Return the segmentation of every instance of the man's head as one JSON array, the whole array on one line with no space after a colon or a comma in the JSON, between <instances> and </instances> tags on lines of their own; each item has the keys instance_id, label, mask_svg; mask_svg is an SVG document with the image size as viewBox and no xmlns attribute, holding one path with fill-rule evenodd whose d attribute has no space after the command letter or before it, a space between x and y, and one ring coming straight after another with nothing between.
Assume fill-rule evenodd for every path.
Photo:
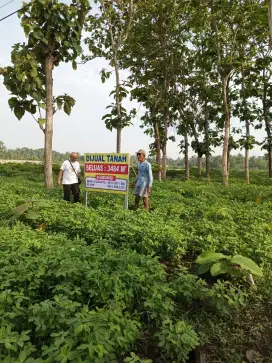
<instances>
[{"instance_id":1,"label":"man's head","mask_svg":"<svg viewBox=\"0 0 272 363\"><path fill-rule=\"evenodd\" d=\"M143 162L144 161L146 156L146 152L142 149L140 149L137 153L137 157L139 162Z\"/></svg>"},{"instance_id":2,"label":"man's head","mask_svg":"<svg viewBox=\"0 0 272 363\"><path fill-rule=\"evenodd\" d=\"M73 162L78 160L78 154L76 152L72 152L70 155L70 160Z\"/></svg>"}]
</instances>

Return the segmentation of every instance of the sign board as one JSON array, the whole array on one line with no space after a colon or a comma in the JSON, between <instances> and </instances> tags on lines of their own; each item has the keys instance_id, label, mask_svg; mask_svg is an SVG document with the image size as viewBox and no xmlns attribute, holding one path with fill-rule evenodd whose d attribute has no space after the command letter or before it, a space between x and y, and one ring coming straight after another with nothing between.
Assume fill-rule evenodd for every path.
<instances>
[{"instance_id":1,"label":"sign board","mask_svg":"<svg viewBox=\"0 0 272 363\"><path fill-rule=\"evenodd\" d=\"M104 192L110 193L121 194L126 195L129 190L129 172L130 158L129 154L102 154L93 153L89 154L84 154L85 191Z\"/></svg>"}]
</instances>

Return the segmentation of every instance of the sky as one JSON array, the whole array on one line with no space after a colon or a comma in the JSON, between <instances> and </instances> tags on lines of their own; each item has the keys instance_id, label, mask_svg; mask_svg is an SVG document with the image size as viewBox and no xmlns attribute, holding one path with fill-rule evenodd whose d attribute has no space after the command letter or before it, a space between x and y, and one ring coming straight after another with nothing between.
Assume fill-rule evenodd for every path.
<instances>
[{"instance_id":1,"label":"sky","mask_svg":"<svg viewBox=\"0 0 272 363\"><path fill-rule=\"evenodd\" d=\"M54 96L66 93L75 99L76 103L69 117L62 111L58 111L54 117L53 149L60 152L73 151L84 153L104 153L115 152L116 146L116 130L110 131L106 129L102 116L106 113L106 108L112 101L108 94L114 89L114 75L103 84L99 74L102 68L109 68L107 63L102 59L97 59L83 65L78 65L77 71L73 70L71 64L61 63L54 71ZM44 147L44 135L30 114L26 114L19 122L8 106L9 94L0 77L0 141L3 141L7 148L27 147L35 149ZM135 107L138 111L137 115L133 122L133 126L123 129L121 152L133 154L139 149L148 150L149 145L152 141L139 126L141 124L140 118L144 111L143 107L135 102L127 100L125 106L128 109ZM10 54L14 43L25 42L25 37L16 14L0 23L0 67L10 64ZM0 0L0 19L6 15L20 8L21 4L20 0L15 0L10 4L1 8L8 0ZM168 157L175 158L180 157L178 145L180 141L177 137L177 142L168 142ZM257 148L253 154L258 155L264 154ZM122 72L122 78L125 79L128 73ZM221 150L217 149L214 153L221 154ZM258 131L258 136L263 136L262 131Z\"/></svg>"}]
</instances>

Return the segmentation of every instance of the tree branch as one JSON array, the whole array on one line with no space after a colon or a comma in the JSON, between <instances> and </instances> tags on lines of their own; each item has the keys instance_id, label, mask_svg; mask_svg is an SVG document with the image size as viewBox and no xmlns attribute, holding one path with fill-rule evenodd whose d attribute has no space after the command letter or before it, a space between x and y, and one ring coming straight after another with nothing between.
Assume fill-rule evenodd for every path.
<instances>
[{"instance_id":1,"label":"tree branch","mask_svg":"<svg viewBox=\"0 0 272 363\"><path fill-rule=\"evenodd\" d=\"M44 130L43 124L42 126L33 114L31 114L33 118L35 121L36 122L37 122L40 128L43 132L44 134L45 132L45 128Z\"/></svg>"}]
</instances>

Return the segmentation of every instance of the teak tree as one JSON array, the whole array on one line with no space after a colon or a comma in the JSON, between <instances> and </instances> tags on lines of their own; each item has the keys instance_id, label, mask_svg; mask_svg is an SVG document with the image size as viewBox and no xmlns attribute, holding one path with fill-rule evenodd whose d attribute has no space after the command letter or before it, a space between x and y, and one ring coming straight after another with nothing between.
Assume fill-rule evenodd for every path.
<instances>
[{"instance_id":1,"label":"teak tree","mask_svg":"<svg viewBox=\"0 0 272 363\"><path fill-rule=\"evenodd\" d=\"M82 57L85 61L102 56L109 62L110 66L114 68L115 78L115 89L110 93L114 95L115 102L106 108L111 109L111 113L106 114L103 118L109 130L116 129L117 133L116 144L116 152L121 153L121 136L123 128L129 126L135 113L134 109L128 114L122 103L123 99L128 95L127 82L122 82L120 74L121 66L122 51L130 35L131 28L137 6L135 0L116 0L112 1L104 0L96 0L94 1L99 7L99 12L95 14L89 14L86 24L86 29L89 34L85 41L89 48L90 55ZM108 72L103 69L101 73L102 83L110 76L110 72Z\"/></svg>"},{"instance_id":2,"label":"teak tree","mask_svg":"<svg viewBox=\"0 0 272 363\"><path fill-rule=\"evenodd\" d=\"M44 101L46 112L43 130L45 135L44 158L44 166L45 184L46 188L53 188L52 160L53 120L54 109L53 98L53 73L54 67L59 65L60 62L72 62L75 69L76 67L76 59L81 54L82 50L80 42L82 30L86 14L89 8L89 4L87 0L72 0L70 5L54 0L36 0L27 5L18 13L21 20L21 24L27 37L27 41L25 45L15 47L13 56L15 61L13 69L7 67L5 75L12 84L13 94L17 96L17 101L13 98L9 105L14 108L15 115L20 118L26 110L33 114L36 106L34 100L41 106L41 102ZM74 103L73 99L65 97L56 98L56 103L58 107L64 106L64 110L69 114ZM20 68L20 62L18 62L18 52L26 57L24 60L25 69ZM27 78L27 84L23 83ZM24 89L26 94L21 93ZM39 123L42 124L41 117Z\"/></svg>"}]
</instances>

